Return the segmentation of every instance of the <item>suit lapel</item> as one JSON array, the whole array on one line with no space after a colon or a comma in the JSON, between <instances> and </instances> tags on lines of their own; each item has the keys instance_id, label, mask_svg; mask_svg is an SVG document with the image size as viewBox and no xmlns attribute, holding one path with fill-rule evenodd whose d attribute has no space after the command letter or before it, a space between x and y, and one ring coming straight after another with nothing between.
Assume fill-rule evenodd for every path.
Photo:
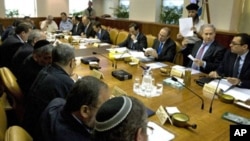
<instances>
[{"instance_id":1,"label":"suit lapel","mask_svg":"<svg viewBox=\"0 0 250 141\"><path fill-rule=\"evenodd\" d=\"M207 57L208 56L213 56L211 54L214 49L215 51L215 42L213 42L208 48L204 55L202 59Z\"/></svg>"},{"instance_id":2,"label":"suit lapel","mask_svg":"<svg viewBox=\"0 0 250 141\"><path fill-rule=\"evenodd\" d=\"M242 74L241 72L245 72L249 69L250 65L250 53L249 51L244 61L240 74L240 79Z\"/></svg>"}]
</instances>

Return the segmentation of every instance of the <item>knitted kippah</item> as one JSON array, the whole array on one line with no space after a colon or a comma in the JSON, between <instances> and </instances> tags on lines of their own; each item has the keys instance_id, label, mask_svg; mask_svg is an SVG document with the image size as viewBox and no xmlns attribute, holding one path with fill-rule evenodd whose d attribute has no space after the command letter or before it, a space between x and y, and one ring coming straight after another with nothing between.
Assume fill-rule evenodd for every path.
<instances>
[{"instance_id":1,"label":"knitted kippah","mask_svg":"<svg viewBox=\"0 0 250 141\"><path fill-rule=\"evenodd\" d=\"M34 46L34 50L35 50L44 46L50 44L50 42L46 40L40 40L36 42Z\"/></svg>"},{"instance_id":2,"label":"knitted kippah","mask_svg":"<svg viewBox=\"0 0 250 141\"><path fill-rule=\"evenodd\" d=\"M120 97L116 97L109 100L102 105L98 111L96 115L96 121L95 130L101 132L109 130L115 127L123 121L127 116L131 110L132 108L132 102L130 98L126 96L122 96Z\"/></svg>"},{"instance_id":3,"label":"knitted kippah","mask_svg":"<svg viewBox=\"0 0 250 141\"><path fill-rule=\"evenodd\" d=\"M185 7L187 8L185 9L190 10L196 10L196 12L199 8L199 6L198 5L194 3L191 3Z\"/></svg>"}]
</instances>

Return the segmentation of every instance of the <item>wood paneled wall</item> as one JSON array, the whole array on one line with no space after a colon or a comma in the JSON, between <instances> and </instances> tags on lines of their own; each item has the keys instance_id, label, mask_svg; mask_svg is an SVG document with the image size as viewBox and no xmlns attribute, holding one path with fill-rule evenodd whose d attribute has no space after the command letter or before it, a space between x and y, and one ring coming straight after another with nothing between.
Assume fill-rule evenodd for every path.
<instances>
[{"instance_id":1,"label":"wood paneled wall","mask_svg":"<svg viewBox=\"0 0 250 141\"><path fill-rule=\"evenodd\" d=\"M140 26L140 30L145 34L151 34L155 36L157 36L159 31L161 28L166 26L170 28L172 32L171 34L171 38L175 40L176 40L176 36L179 31L178 26L176 25L171 25L158 23L150 22L135 21L126 19L122 19L104 18L100 18L96 19L99 20L103 25L114 28L122 29L128 31L128 27L130 23L135 22L139 24ZM218 30L217 32L216 39L217 41L226 47L229 47L229 43L230 43L235 33L223 31ZM6 28L9 24L10 26L14 20L13 18L3 18L5 19L0 19L0 23L2 23ZM40 17L36 18L32 18L32 19L34 22L36 27L39 28L39 22L44 20L47 18L45 17ZM54 20L55 20L58 25L61 19L60 17L55 17Z\"/></svg>"}]
</instances>

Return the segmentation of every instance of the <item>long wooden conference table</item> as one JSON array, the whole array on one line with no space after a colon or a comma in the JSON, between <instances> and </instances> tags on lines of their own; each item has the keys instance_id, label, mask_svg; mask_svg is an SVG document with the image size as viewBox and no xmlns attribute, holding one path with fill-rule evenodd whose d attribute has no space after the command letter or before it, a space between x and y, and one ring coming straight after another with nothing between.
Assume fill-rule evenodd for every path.
<instances>
[{"instance_id":1,"label":"long wooden conference table","mask_svg":"<svg viewBox=\"0 0 250 141\"><path fill-rule=\"evenodd\" d=\"M214 140L219 141L229 141L230 135L230 124L234 125L235 123L222 119L222 114L226 112L230 112L250 119L250 111L248 110L233 104L226 104L222 102L217 99L214 100L213 105L213 109L212 113L209 113L209 109L211 100L203 95L201 86L197 85L193 80L196 79L200 76L205 74L200 74L192 75L192 79L191 84L189 88L193 90L203 98L205 106L203 110L201 108L201 100L185 88L181 89L176 89L167 85L163 85L163 94L157 97L152 97L148 98L135 94L133 91L133 78L140 77L142 78L142 74L143 70L137 66L132 66L122 61L117 61L117 69L121 69L125 70L133 75L132 79L123 81L118 80L111 75L111 71L115 70L112 66L112 62L106 58L108 52L105 47L96 48L76 49L75 52L77 57L95 56L100 59L100 70L104 76L103 81L109 85L111 92L114 87L117 86L127 92L128 95L135 97L139 99L149 108L155 111L162 105L163 107L170 106L175 106L183 113L187 114L190 118L189 123L193 123L197 124L197 129L187 128L183 128L174 126L167 122L163 125L161 125L160 121L156 115L149 117L149 121L152 121L159 125L176 136L173 140L178 141L192 141L210 141ZM88 65L84 64L78 62L75 71L78 75L83 76L90 75L91 71ZM167 77L161 75L159 69L155 69L153 72L153 77L155 78L155 82L161 82ZM94 55L91 53L94 51L101 54ZM172 63L165 62L164 63L170 64Z\"/></svg>"}]
</instances>

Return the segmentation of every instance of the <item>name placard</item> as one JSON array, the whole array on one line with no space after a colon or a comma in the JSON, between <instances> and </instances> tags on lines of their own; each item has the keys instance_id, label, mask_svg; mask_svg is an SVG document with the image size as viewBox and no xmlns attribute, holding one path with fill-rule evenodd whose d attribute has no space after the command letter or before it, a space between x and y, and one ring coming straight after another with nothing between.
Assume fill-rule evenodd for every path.
<instances>
[{"instance_id":1,"label":"name placard","mask_svg":"<svg viewBox=\"0 0 250 141\"><path fill-rule=\"evenodd\" d=\"M170 74L170 76L176 76L181 78L183 74L183 71L181 70L176 69L172 68Z\"/></svg>"},{"instance_id":2,"label":"name placard","mask_svg":"<svg viewBox=\"0 0 250 141\"><path fill-rule=\"evenodd\" d=\"M94 68L91 72L91 75L99 79L103 79L104 77L103 73L95 69Z\"/></svg>"},{"instance_id":3,"label":"name placard","mask_svg":"<svg viewBox=\"0 0 250 141\"><path fill-rule=\"evenodd\" d=\"M112 91L112 96L117 97L115 96L120 96L127 95L127 93L123 90L117 86L115 86Z\"/></svg>"},{"instance_id":4,"label":"name placard","mask_svg":"<svg viewBox=\"0 0 250 141\"><path fill-rule=\"evenodd\" d=\"M156 115L160 121L163 126L165 124L168 119L172 125L172 121L169 115L162 105L157 109L156 114Z\"/></svg>"},{"instance_id":5,"label":"name placard","mask_svg":"<svg viewBox=\"0 0 250 141\"><path fill-rule=\"evenodd\" d=\"M212 99L213 95L214 95L216 90L216 86L206 83L205 84L203 87L203 95L207 97L208 98ZM217 91L218 94L220 92L220 88L218 88Z\"/></svg>"}]
</instances>

